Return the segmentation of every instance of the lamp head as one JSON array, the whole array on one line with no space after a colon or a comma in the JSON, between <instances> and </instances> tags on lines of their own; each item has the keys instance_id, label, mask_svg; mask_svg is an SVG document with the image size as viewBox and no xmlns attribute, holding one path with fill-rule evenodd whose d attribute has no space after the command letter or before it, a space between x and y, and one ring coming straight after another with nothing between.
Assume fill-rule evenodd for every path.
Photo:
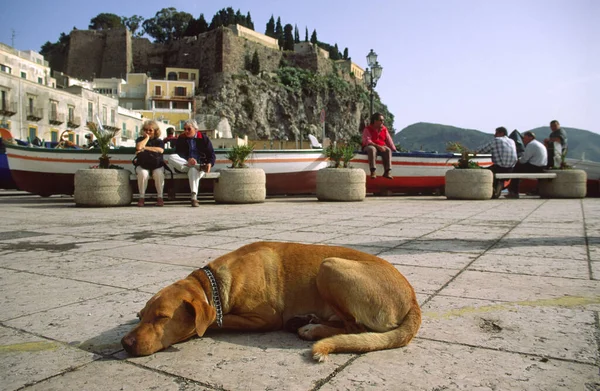
<instances>
[{"instance_id":1,"label":"lamp head","mask_svg":"<svg viewBox=\"0 0 600 391\"><path fill-rule=\"evenodd\" d=\"M376 64L377 60L377 55L372 48L367 56L367 61L368 65L372 67Z\"/></svg>"}]
</instances>

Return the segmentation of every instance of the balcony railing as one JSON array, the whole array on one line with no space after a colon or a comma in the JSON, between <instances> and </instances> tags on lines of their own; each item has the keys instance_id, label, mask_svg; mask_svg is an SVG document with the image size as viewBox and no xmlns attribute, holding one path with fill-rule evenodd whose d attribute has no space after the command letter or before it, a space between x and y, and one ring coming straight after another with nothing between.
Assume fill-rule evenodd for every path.
<instances>
[{"instance_id":1,"label":"balcony railing","mask_svg":"<svg viewBox=\"0 0 600 391\"><path fill-rule=\"evenodd\" d=\"M49 123L55 125L59 125L65 122L65 116L63 113L53 112L55 111L50 111L49 116Z\"/></svg>"},{"instance_id":2,"label":"balcony railing","mask_svg":"<svg viewBox=\"0 0 600 391\"><path fill-rule=\"evenodd\" d=\"M81 122L80 117L76 116L72 116L68 118L67 122L67 126L71 128L78 128L81 124Z\"/></svg>"},{"instance_id":3,"label":"balcony railing","mask_svg":"<svg viewBox=\"0 0 600 391\"><path fill-rule=\"evenodd\" d=\"M9 116L11 116L17 113L17 104L14 102L0 101L0 115Z\"/></svg>"},{"instance_id":4,"label":"balcony railing","mask_svg":"<svg viewBox=\"0 0 600 391\"><path fill-rule=\"evenodd\" d=\"M191 100L193 99L193 95L192 94L178 95L176 94L170 97L172 98L170 99L175 100Z\"/></svg>"},{"instance_id":5,"label":"balcony railing","mask_svg":"<svg viewBox=\"0 0 600 391\"><path fill-rule=\"evenodd\" d=\"M26 110L27 119L31 121L38 121L42 119L43 117L43 109L41 108L34 108L28 107Z\"/></svg>"}]
</instances>

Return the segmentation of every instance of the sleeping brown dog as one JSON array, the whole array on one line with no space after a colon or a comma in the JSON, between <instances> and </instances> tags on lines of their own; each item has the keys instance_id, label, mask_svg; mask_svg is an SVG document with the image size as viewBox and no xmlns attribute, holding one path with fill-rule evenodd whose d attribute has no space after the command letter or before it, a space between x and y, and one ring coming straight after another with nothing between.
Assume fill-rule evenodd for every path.
<instances>
[{"instance_id":1,"label":"sleeping brown dog","mask_svg":"<svg viewBox=\"0 0 600 391\"><path fill-rule=\"evenodd\" d=\"M420 327L421 313L413 288L405 278L394 266L380 258L353 249L331 246L273 242L256 242L222 256L187 277L163 289L150 299L139 314L140 323L122 339L122 345L130 355L139 356L148 355L195 336L203 336L208 328L262 331L288 329L298 333L302 339L317 341L312 348L313 359L323 361L329 353L344 352L354 353L401 347L409 343Z\"/></svg>"}]
</instances>

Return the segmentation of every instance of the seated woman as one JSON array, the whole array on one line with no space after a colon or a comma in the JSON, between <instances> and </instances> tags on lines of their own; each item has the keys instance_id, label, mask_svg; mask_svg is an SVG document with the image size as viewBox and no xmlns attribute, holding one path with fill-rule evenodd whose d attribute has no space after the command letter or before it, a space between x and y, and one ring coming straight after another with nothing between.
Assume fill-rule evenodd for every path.
<instances>
[{"instance_id":1,"label":"seated woman","mask_svg":"<svg viewBox=\"0 0 600 391\"><path fill-rule=\"evenodd\" d=\"M156 121L149 120L143 123L143 135L136 140L136 154L145 151L157 152L162 155L164 151L164 141L160 138L161 132ZM145 194L150 173L149 170L137 165L136 170L139 193L138 207L143 207L145 203ZM152 175L157 193L157 199L156 206L160 207L164 206L163 196L164 182L165 184L164 166L152 169Z\"/></svg>"}]
</instances>

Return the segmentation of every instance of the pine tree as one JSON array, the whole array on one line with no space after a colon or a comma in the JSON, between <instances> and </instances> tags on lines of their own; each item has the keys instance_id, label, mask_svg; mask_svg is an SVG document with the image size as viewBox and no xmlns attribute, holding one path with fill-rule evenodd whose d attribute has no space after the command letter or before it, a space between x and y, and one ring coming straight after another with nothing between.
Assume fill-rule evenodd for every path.
<instances>
[{"instance_id":1,"label":"pine tree","mask_svg":"<svg viewBox=\"0 0 600 391\"><path fill-rule=\"evenodd\" d=\"M266 25L265 35L275 38L275 21L273 15L272 15Z\"/></svg>"},{"instance_id":2,"label":"pine tree","mask_svg":"<svg viewBox=\"0 0 600 391\"><path fill-rule=\"evenodd\" d=\"M305 31L305 37L304 41L307 42L309 41L308 29L306 26Z\"/></svg>"},{"instance_id":3,"label":"pine tree","mask_svg":"<svg viewBox=\"0 0 600 391\"><path fill-rule=\"evenodd\" d=\"M283 28L282 26L280 17L278 17L277 20L275 27L275 37L278 41L279 46L280 50L283 46L284 36Z\"/></svg>"},{"instance_id":4,"label":"pine tree","mask_svg":"<svg viewBox=\"0 0 600 391\"><path fill-rule=\"evenodd\" d=\"M349 54L347 46L344 50L343 54L343 58L344 60L348 60L349 58Z\"/></svg>"},{"instance_id":5,"label":"pine tree","mask_svg":"<svg viewBox=\"0 0 600 391\"><path fill-rule=\"evenodd\" d=\"M299 43L300 41L299 35L299 31L297 25L295 25L294 28L294 43Z\"/></svg>"},{"instance_id":6,"label":"pine tree","mask_svg":"<svg viewBox=\"0 0 600 391\"><path fill-rule=\"evenodd\" d=\"M283 50L292 51L294 50L294 46L293 27L291 24L286 24L284 28Z\"/></svg>"},{"instance_id":7,"label":"pine tree","mask_svg":"<svg viewBox=\"0 0 600 391\"><path fill-rule=\"evenodd\" d=\"M253 30L254 30L254 24L251 17L250 12L248 12L246 16L246 21L247 27Z\"/></svg>"},{"instance_id":8,"label":"pine tree","mask_svg":"<svg viewBox=\"0 0 600 391\"><path fill-rule=\"evenodd\" d=\"M315 46L318 42L316 30L313 30L313 32L310 39L310 42L314 44Z\"/></svg>"}]
</instances>

